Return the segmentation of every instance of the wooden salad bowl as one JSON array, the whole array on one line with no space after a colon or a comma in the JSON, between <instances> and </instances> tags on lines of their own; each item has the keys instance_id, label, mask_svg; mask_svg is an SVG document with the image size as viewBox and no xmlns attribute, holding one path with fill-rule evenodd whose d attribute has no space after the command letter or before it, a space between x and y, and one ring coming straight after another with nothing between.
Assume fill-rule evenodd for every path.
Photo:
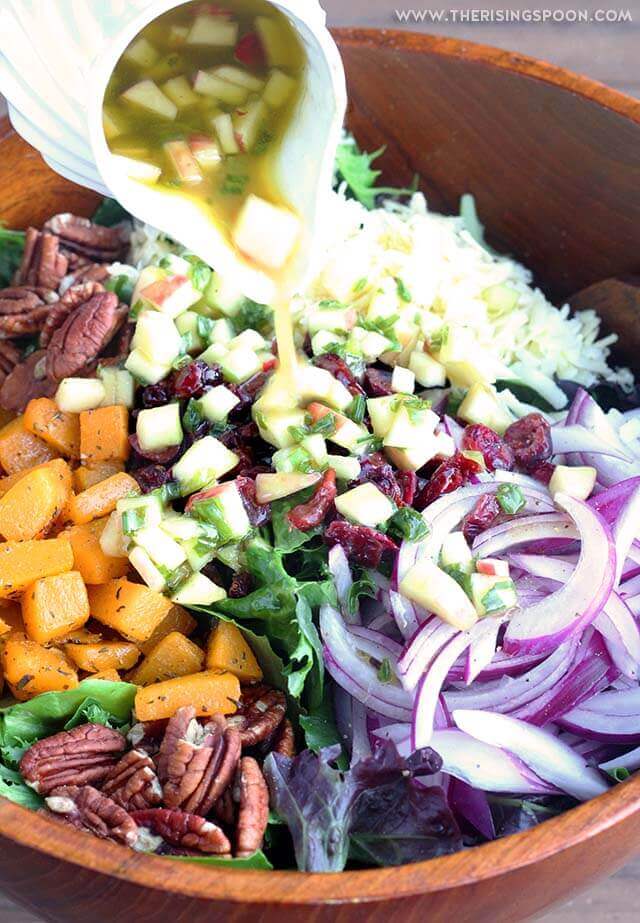
<instances>
[{"instance_id":1,"label":"wooden salad bowl","mask_svg":"<svg viewBox=\"0 0 640 923\"><path fill-rule=\"evenodd\" d=\"M432 208L456 213L460 194L472 191L491 242L530 265L539 284L557 300L604 279L640 272L640 103L592 81L529 58L465 42L391 31L337 30L350 86L350 125L364 150L388 145L382 161L387 180L405 186L417 172ZM95 839L0 799L0 888L48 921L142 923L164 919L182 923L195 919L285 923L298 917L340 923L365 917L375 921L508 921L525 919L621 867L640 847L640 775L604 795L534 829L451 856L399 868L347 872L336 875L220 870L141 855L109 842ZM91 214L97 198L51 173L4 121L0 128L0 218L9 226L38 225L57 211ZM623 352L637 360L640 329L631 301L601 307L606 322L623 334Z\"/></svg>"}]
</instances>

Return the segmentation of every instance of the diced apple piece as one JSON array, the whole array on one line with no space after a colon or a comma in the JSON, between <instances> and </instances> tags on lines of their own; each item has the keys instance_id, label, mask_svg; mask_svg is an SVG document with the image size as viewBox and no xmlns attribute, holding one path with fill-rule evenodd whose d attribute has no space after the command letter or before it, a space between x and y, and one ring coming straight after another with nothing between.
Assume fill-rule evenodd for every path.
<instances>
[{"instance_id":1,"label":"diced apple piece","mask_svg":"<svg viewBox=\"0 0 640 923\"><path fill-rule=\"evenodd\" d=\"M176 47L185 44L189 31L189 27L185 25L173 24L169 30L168 37L169 43Z\"/></svg>"},{"instance_id":2,"label":"diced apple piece","mask_svg":"<svg viewBox=\"0 0 640 923\"><path fill-rule=\"evenodd\" d=\"M194 90L199 94L212 97L221 102L230 105L239 105L245 102L249 91L245 88L221 79L208 71L203 70L199 70L196 75L193 86Z\"/></svg>"},{"instance_id":3,"label":"diced apple piece","mask_svg":"<svg viewBox=\"0 0 640 923\"><path fill-rule=\"evenodd\" d=\"M512 580L501 576L493 576L480 573L475 573L470 576L470 590L473 603L479 616L496 613L517 606L517 594Z\"/></svg>"},{"instance_id":4,"label":"diced apple piece","mask_svg":"<svg viewBox=\"0 0 640 923\"><path fill-rule=\"evenodd\" d=\"M273 108L279 108L287 102L296 86L296 81L291 77L276 68L271 73L267 82L263 95L264 102Z\"/></svg>"},{"instance_id":5,"label":"diced apple piece","mask_svg":"<svg viewBox=\"0 0 640 923\"><path fill-rule=\"evenodd\" d=\"M206 45L222 47L231 47L236 44L238 33L238 23L221 15L200 14L196 17L186 38L186 44L195 45Z\"/></svg>"},{"instance_id":6,"label":"diced apple piece","mask_svg":"<svg viewBox=\"0 0 640 923\"><path fill-rule=\"evenodd\" d=\"M215 141L205 135L194 135L189 138L189 145L192 153L200 167L204 170L209 170L218 167L222 161L221 151Z\"/></svg>"},{"instance_id":7,"label":"diced apple piece","mask_svg":"<svg viewBox=\"0 0 640 923\"><path fill-rule=\"evenodd\" d=\"M356 458L345 456L336 456L328 454L326 459L326 463L328 467L333 469L338 479L349 482L358 479L361 473L361 462Z\"/></svg>"},{"instance_id":8,"label":"diced apple piece","mask_svg":"<svg viewBox=\"0 0 640 923\"><path fill-rule=\"evenodd\" d=\"M67 378L61 381L56 392L55 401L59 409L64 412L77 413L98 408L104 399L105 391L103 384L99 379Z\"/></svg>"},{"instance_id":9,"label":"diced apple piece","mask_svg":"<svg viewBox=\"0 0 640 923\"><path fill-rule=\"evenodd\" d=\"M103 107L103 128L106 139L110 141L121 134L123 130L123 128L116 114L112 110L107 107Z\"/></svg>"},{"instance_id":10,"label":"diced apple piece","mask_svg":"<svg viewBox=\"0 0 640 923\"><path fill-rule=\"evenodd\" d=\"M254 416L263 439L270 444L278 448L287 448L295 444L296 440L291 433L291 428L304 425L305 419L305 412L296 408L291 410L256 412Z\"/></svg>"},{"instance_id":11,"label":"diced apple piece","mask_svg":"<svg viewBox=\"0 0 640 923\"><path fill-rule=\"evenodd\" d=\"M137 572L148 587L157 592L162 593L166 586L166 582L164 577L160 570L156 566L149 555L143 548L136 546L130 553L128 557L131 565Z\"/></svg>"},{"instance_id":12,"label":"diced apple piece","mask_svg":"<svg viewBox=\"0 0 640 923\"><path fill-rule=\"evenodd\" d=\"M223 80L244 88L252 92L260 92L264 85L264 81L241 68L228 65L224 65L212 69L211 73L215 76Z\"/></svg>"},{"instance_id":13,"label":"diced apple piece","mask_svg":"<svg viewBox=\"0 0 640 923\"><path fill-rule=\"evenodd\" d=\"M346 387L337 380L328 370L313 366L300 367L298 380L299 388L299 396L302 403L317 401L325 402L336 410L345 410L353 399L351 394Z\"/></svg>"},{"instance_id":14,"label":"diced apple piece","mask_svg":"<svg viewBox=\"0 0 640 923\"><path fill-rule=\"evenodd\" d=\"M311 415L313 423L330 413L334 415L336 426L335 433L326 436L328 440L350 452L361 454L367 450L366 440L370 433L366 428L357 424L342 414L320 403L312 402L307 408L307 412Z\"/></svg>"},{"instance_id":15,"label":"diced apple piece","mask_svg":"<svg viewBox=\"0 0 640 923\"><path fill-rule=\"evenodd\" d=\"M171 317L158 311L147 309L140 313L137 320L135 332L131 343L132 349L140 349L151 361L160 365L170 366L180 353L182 348L182 339Z\"/></svg>"},{"instance_id":16,"label":"diced apple piece","mask_svg":"<svg viewBox=\"0 0 640 923\"><path fill-rule=\"evenodd\" d=\"M187 557L181 545L167 534L158 526L139 528L132 537L136 546L142 547L149 555L154 563L160 567L173 571L186 561Z\"/></svg>"},{"instance_id":17,"label":"diced apple piece","mask_svg":"<svg viewBox=\"0 0 640 923\"><path fill-rule=\"evenodd\" d=\"M164 83L162 90L179 109L187 108L199 102L199 96L195 93L186 77L183 74L169 79Z\"/></svg>"},{"instance_id":18,"label":"diced apple piece","mask_svg":"<svg viewBox=\"0 0 640 923\"><path fill-rule=\"evenodd\" d=\"M133 349L130 353L125 362L125 369L129 371L134 378L145 385L155 384L163 379L170 372L170 367L153 361L147 358L145 354L139 349Z\"/></svg>"},{"instance_id":19,"label":"diced apple piece","mask_svg":"<svg viewBox=\"0 0 640 923\"><path fill-rule=\"evenodd\" d=\"M198 360L212 366L217 364L228 354L228 349L226 345L221 343L214 343L198 356Z\"/></svg>"},{"instance_id":20,"label":"diced apple piece","mask_svg":"<svg viewBox=\"0 0 640 923\"><path fill-rule=\"evenodd\" d=\"M127 557L130 545L130 540L128 536L124 534L122 527L122 514L115 510L110 515L105 526L100 535L99 541L101 549L105 555L116 558L121 557Z\"/></svg>"},{"instance_id":21,"label":"diced apple piece","mask_svg":"<svg viewBox=\"0 0 640 923\"><path fill-rule=\"evenodd\" d=\"M201 182L203 178L198 164L187 142L180 140L167 142L163 145L163 149L178 177L181 181L187 184L197 184Z\"/></svg>"},{"instance_id":22,"label":"diced apple piece","mask_svg":"<svg viewBox=\"0 0 640 923\"><path fill-rule=\"evenodd\" d=\"M197 573L188 578L171 596L172 601L182 606L210 605L227 597L226 591L203 574Z\"/></svg>"},{"instance_id":23,"label":"diced apple piece","mask_svg":"<svg viewBox=\"0 0 640 923\"><path fill-rule=\"evenodd\" d=\"M597 472L595 468L590 466L581 466L571 467L557 464L549 483L549 491L553 497L560 493L566 494L580 500L586 500L592 493L596 482Z\"/></svg>"},{"instance_id":24,"label":"diced apple piece","mask_svg":"<svg viewBox=\"0 0 640 923\"><path fill-rule=\"evenodd\" d=\"M402 595L437 615L444 621L460 630L466 630L472 627L478 619L475 607L460 585L451 577L442 570L429 557L424 557L411 567L400 583L399 590Z\"/></svg>"},{"instance_id":25,"label":"diced apple piece","mask_svg":"<svg viewBox=\"0 0 640 923\"><path fill-rule=\"evenodd\" d=\"M415 374L411 369L398 365L393 370L391 381L391 389L396 393L413 394L415 387Z\"/></svg>"},{"instance_id":26,"label":"diced apple piece","mask_svg":"<svg viewBox=\"0 0 640 923\"><path fill-rule=\"evenodd\" d=\"M288 64L290 56L288 48L287 36L277 22L272 18L265 16L257 16L255 20L255 27L265 53L269 65L273 67Z\"/></svg>"},{"instance_id":27,"label":"diced apple piece","mask_svg":"<svg viewBox=\"0 0 640 923\"><path fill-rule=\"evenodd\" d=\"M451 457L455 451L455 444L453 440L448 434L441 432L431 435L420 444L409 448L398 448L385 446L385 453L391 462L401 470L417 471L433 458L440 457Z\"/></svg>"},{"instance_id":28,"label":"diced apple piece","mask_svg":"<svg viewBox=\"0 0 640 923\"><path fill-rule=\"evenodd\" d=\"M440 554L440 562L443 567L457 567L470 574L474 568L474 562L471 550L464 535L461 531L455 531L450 533L444 538Z\"/></svg>"},{"instance_id":29,"label":"diced apple piece","mask_svg":"<svg viewBox=\"0 0 640 923\"><path fill-rule=\"evenodd\" d=\"M183 275L174 275L151 283L139 292L139 298L148 303L163 313L173 318L189 308L201 299L201 294L192 284L189 278Z\"/></svg>"},{"instance_id":30,"label":"diced apple piece","mask_svg":"<svg viewBox=\"0 0 640 923\"><path fill-rule=\"evenodd\" d=\"M251 530L251 524L248 517L241 494L235 481L231 481L207 489L191 497L187 506L187 511L194 517L215 527L220 544L238 541L246 536Z\"/></svg>"},{"instance_id":31,"label":"diced apple piece","mask_svg":"<svg viewBox=\"0 0 640 923\"><path fill-rule=\"evenodd\" d=\"M148 79L139 82L131 87L122 94L122 98L127 102L145 109L163 118L175 120L178 110L174 102L166 96L152 80Z\"/></svg>"},{"instance_id":32,"label":"diced apple piece","mask_svg":"<svg viewBox=\"0 0 640 923\"><path fill-rule=\"evenodd\" d=\"M509 562L494 558L485 558L477 561L476 568L479 574L491 576L508 578L510 574Z\"/></svg>"},{"instance_id":33,"label":"diced apple piece","mask_svg":"<svg viewBox=\"0 0 640 923\"><path fill-rule=\"evenodd\" d=\"M152 44L144 37L140 36L131 43L123 53L123 58L127 61L141 68L150 68L157 60L159 56L158 52Z\"/></svg>"},{"instance_id":34,"label":"diced apple piece","mask_svg":"<svg viewBox=\"0 0 640 923\"><path fill-rule=\"evenodd\" d=\"M239 383L247 380L257 373L262 370L262 361L255 351L251 349L242 347L229 350L219 361L220 368L225 378L234 383Z\"/></svg>"},{"instance_id":35,"label":"diced apple piece","mask_svg":"<svg viewBox=\"0 0 640 923\"><path fill-rule=\"evenodd\" d=\"M256 351L260 350L264 350L267 346L265 339L259 332L253 329L246 329L239 334L233 337L229 343L229 349L244 348Z\"/></svg>"},{"instance_id":36,"label":"diced apple piece","mask_svg":"<svg viewBox=\"0 0 640 923\"><path fill-rule=\"evenodd\" d=\"M446 382L446 372L445 368L441 363L425 352L419 350L415 350L410 353L409 360L409 368L413 373L415 378L422 387L428 388L443 387Z\"/></svg>"},{"instance_id":37,"label":"diced apple piece","mask_svg":"<svg viewBox=\"0 0 640 923\"><path fill-rule=\"evenodd\" d=\"M138 415L136 423L136 433L142 450L156 452L181 443L183 436L180 414L180 405L176 403L172 403L162 406L141 410Z\"/></svg>"},{"instance_id":38,"label":"diced apple piece","mask_svg":"<svg viewBox=\"0 0 640 923\"><path fill-rule=\"evenodd\" d=\"M235 137L234 128L231 116L227 113L222 113L212 118L212 124L217 134L222 152L226 154L235 154L239 153L240 149Z\"/></svg>"},{"instance_id":39,"label":"diced apple piece","mask_svg":"<svg viewBox=\"0 0 640 923\"><path fill-rule=\"evenodd\" d=\"M222 442L212 436L206 436L193 444L173 467L173 475L187 492L192 492L221 477L233 469L239 462L239 456L225 447Z\"/></svg>"},{"instance_id":40,"label":"diced apple piece","mask_svg":"<svg viewBox=\"0 0 640 923\"><path fill-rule=\"evenodd\" d=\"M233 238L236 245L244 254L261 265L273 270L282 268L291 254L299 238L300 232L300 223L298 217L288 210L274 205L251 193L245 201L233 231Z\"/></svg>"},{"instance_id":41,"label":"diced apple piece","mask_svg":"<svg viewBox=\"0 0 640 923\"><path fill-rule=\"evenodd\" d=\"M366 482L338 496L335 501L336 510L352 522L374 528L386 522L395 513L395 505L371 482Z\"/></svg>"},{"instance_id":42,"label":"diced apple piece","mask_svg":"<svg viewBox=\"0 0 640 923\"><path fill-rule=\"evenodd\" d=\"M129 371L123 369L108 367L103 367L98 370L98 376L102 382L105 389L105 397L102 402L101 406L121 405L126 407L132 409L134 405L135 389L135 382Z\"/></svg>"},{"instance_id":43,"label":"diced apple piece","mask_svg":"<svg viewBox=\"0 0 640 923\"><path fill-rule=\"evenodd\" d=\"M491 387L480 383L476 383L470 387L458 410L458 417L468 423L477 423L485 425L500 434L504 433L513 420L509 413L500 405L499 400Z\"/></svg>"},{"instance_id":44,"label":"diced apple piece","mask_svg":"<svg viewBox=\"0 0 640 923\"><path fill-rule=\"evenodd\" d=\"M156 183L162 172L160 167L152 163L145 161L119 155L112 155L119 169L129 178L151 183Z\"/></svg>"},{"instance_id":45,"label":"diced apple piece","mask_svg":"<svg viewBox=\"0 0 640 923\"><path fill-rule=\"evenodd\" d=\"M243 152L248 152L252 150L258 138L259 133L267 114L267 110L265 105L261 100L257 100L249 103L236 113L234 120L236 139L240 147Z\"/></svg>"},{"instance_id":46,"label":"diced apple piece","mask_svg":"<svg viewBox=\"0 0 640 923\"><path fill-rule=\"evenodd\" d=\"M410 449L431 444L435 455L435 438L434 431L439 422L438 416L429 409L411 413L408 408L401 406L395 414L391 425L383 441L385 447L390 446L395 448Z\"/></svg>"},{"instance_id":47,"label":"diced apple piece","mask_svg":"<svg viewBox=\"0 0 640 923\"><path fill-rule=\"evenodd\" d=\"M288 473L261 473L256 476L256 498L258 503L267 503L291 495L311 486L319 481L321 477L320 473L314 472L307 473L292 472Z\"/></svg>"},{"instance_id":48,"label":"diced apple piece","mask_svg":"<svg viewBox=\"0 0 640 923\"><path fill-rule=\"evenodd\" d=\"M201 411L204 417L213 422L224 422L230 412L239 402L239 398L231 391L223 385L220 385L210 389L199 401Z\"/></svg>"}]
</instances>

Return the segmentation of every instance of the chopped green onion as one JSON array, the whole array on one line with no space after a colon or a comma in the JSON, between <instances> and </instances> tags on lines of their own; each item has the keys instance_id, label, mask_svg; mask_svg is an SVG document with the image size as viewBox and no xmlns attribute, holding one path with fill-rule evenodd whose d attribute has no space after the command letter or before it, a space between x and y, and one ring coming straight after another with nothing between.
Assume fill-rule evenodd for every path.
<instances>
[{"instance_id":1,"label":"chopped green onion","mask_svg":"<svg viewBox=\"0 0 640 923\"><path fill-rule=\"evenodd\" d=\"M518 485L509 483L503 483L498 488L496 494L496 498L502 510L509 515L514 515L521 511L526 505L526 501L523 493L521 489Z\"/></svg>"},{"instance_id":2,"label":"chopped green onion","mask_svg":"<svg viewBox=\"0 0 640 923\"><path fill-rule=\"evenodd\" d=\"M380 682L387 684L391 682L392 678L392 671L390 662L388 658L385 658L380 664L379 668L378 666L377 676Z\"/></svg>"},{"instance_id":3,"label":"chopped green onion","mask_svg":"<svg viewBox=\"0 0 640 923\"><path fill-rule=\"evenodd\" d=\"M412 301L412 296L404 282L400 277L396 277L395 282L396 280L397 293L401 300L408 303Z\"/></svg>"},{"instance_id":4,"label":"chopped green onion","mask_svg":"<svg viewBox=\"0 0 640 923\"><path fill-rule=\"evenodd\" d=\"M366 412L366 399L364 395L360 394L356 394L351 402L345 411L346 415L355 423L360 424L363 422Z\"/></svg>"},{"instance_id":5,"label":"chopped green onion","mask_svg":"<svg viewBox=\"0 0 640 923\"><path fill-rule=\"evenodd\" d=\"M406 506L397 510L388 522L389 531L395 533L402 539L413 542L420 541L428 535L430 530L422 515L411 507Z\"/></svg>"},{"instance_id":6,"label":"chopped green onion","mask_svg":"<svg viewBox=\"0 0 640 923\"><path fill-rule=\"evenodd\" d=\"M146 519L145 509L133 509L125 510L122 514L122 532L129 536L145 526Z\"/></svg>"}]
</instances>

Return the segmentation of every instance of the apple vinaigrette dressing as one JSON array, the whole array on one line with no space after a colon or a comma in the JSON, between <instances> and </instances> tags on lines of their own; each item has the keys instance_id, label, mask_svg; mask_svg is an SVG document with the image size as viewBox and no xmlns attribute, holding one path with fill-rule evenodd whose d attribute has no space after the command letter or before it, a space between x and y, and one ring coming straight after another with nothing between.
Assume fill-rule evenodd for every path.
<instances>
[{"instance_id":1,"label":"apple vinaigrette dressing","mask_svg":"<svg viewBox=\"0 0 640 923\"><path fill-rule=\"evenodd\" d=\"M279 355L279 378L294 392L296 359L289 305L294 286L288 266L301 235L300 221L283 197L274 178L275 155L291 120L301 92L306 61L301 41L284 15L262 0L234 0L228 8L200 2L187 3L160 16L141 31L121 55L106 89L103 112L104 133L112 153L125 158L130 177L162 187L169 193L189 197L203 207L242 259L260 268L276 282L274 313Z\"/></svg>"}]
</instances>

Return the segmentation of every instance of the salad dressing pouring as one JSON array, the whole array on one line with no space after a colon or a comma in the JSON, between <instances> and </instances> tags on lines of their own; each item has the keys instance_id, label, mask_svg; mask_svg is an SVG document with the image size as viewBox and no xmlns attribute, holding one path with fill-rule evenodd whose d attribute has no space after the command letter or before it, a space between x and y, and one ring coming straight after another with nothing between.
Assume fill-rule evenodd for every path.
<instances>
[{"instance_id":1,"label":"salad dressing pouring","mask_svg":"<svg viewBox=\"0 0 640 923\"><path fill-rule=\"evenodd\" d=\"M343 112L344 87L331 59L332 41L319 21L313 3L298 11L296 2L277 4L261 0L234 0L225 8L194 0L166 9L131 35L108 75L103 94L97 143L97 163L114 194L132 213L165 231L210 265L241 294L273 307L279 360L276 378L285 403L296 405L296 354L289 302L310 268L315 224L330 185L330 168ZM321 77L335 92L321 103Z\"/></svg>"}]
</instances>

